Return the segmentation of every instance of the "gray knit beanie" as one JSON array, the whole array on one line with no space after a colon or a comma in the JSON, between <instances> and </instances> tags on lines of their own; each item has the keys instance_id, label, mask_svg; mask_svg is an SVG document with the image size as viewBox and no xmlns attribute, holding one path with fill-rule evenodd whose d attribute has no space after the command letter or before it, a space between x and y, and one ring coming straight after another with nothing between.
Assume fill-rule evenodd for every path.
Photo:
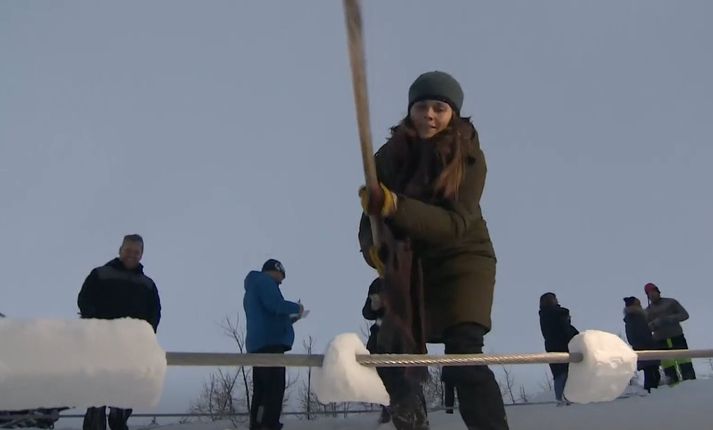
<instances>
[{"instance_id":1,"label":"gray knit beanie","mask_svg":"<svg viewBox=\"0 0 713 430\"><path fill-rule=\"evenodd\" d=\"M408 102L408 111L414 103L424 100L438 100L449 104L453 110L459 113L462 107L464 96L461 86L452 76L444 72L438 71L432 71L420 75L412 84L409 89Z\"/></svg>"}]
</instances>

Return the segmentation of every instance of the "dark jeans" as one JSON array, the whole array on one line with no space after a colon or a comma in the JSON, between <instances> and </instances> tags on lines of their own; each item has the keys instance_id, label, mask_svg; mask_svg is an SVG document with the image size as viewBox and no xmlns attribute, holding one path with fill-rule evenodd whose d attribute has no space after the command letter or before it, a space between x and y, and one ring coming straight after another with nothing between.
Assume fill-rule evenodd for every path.
<instances>
[{"instance_id":1,"label":"dark jeans","mask_svg":"<svg viewBox=\"0 0 713 430\"><path fill-rule=\"evenodd\" d=\"M680 377L684 380L691 380L696 379L696 374L690 359L679 359L675 360L662 360L661 365L665 374L669 379L672 384L680 381L678 372L680 369ZM657 342L660 349L677 350L689 349L684 335L674 337Z\"/></svg>"},{"instance_id":2,"label":"dark jeans","mask_svg":"<svg viewBox=\"0 0 713 430\"><path fill-rule=\"evenodd\" d=\"M568 377L568 363L553 363L549 364L553 377L553 386L556 400L560 402L565 400L564 391Z\"/></svg>"},{"instance_id":3,"label":"dark jeans","mask_svg":"<svg viewBox=\"0 0 713 430\"><path fill-rule=\"evenodd\" d=\"M555 396L557 401L564 401L564 391L566 384L568 376L568 372L563 372L554 376L553 381Z\"/></svg>"},{"instance_id":4,"label":"dark jeans","mask_svg":"<svg viewBox=\"0 0 713 430\"><path fill-rule=\"evenodd\" d=\"M83 430L105 430L107 421L105 405L100 407L92 407L88 408L85 414L83 422ZM111 430L128 430L127 422L132 412L132 409L123 409L112 407L110 407L108 422Z\"/></svg>"},{"instance_id":5,"label":"dark jeans","mask_svg":"<svg viewBox=\"0 0 713 430\"><path fill-rule=\"evenodd\" d=\"M377 340L379 327L375 322L370 328L370 334L367 340L366 346L368 351L372 354L378 354ZM385 423L391 421L390 413L388 408L382 405L381 407L382 409L381 414L379 420L380 423Z\"/></svg>"},{"instance_id":6,"label":"dark jeans","mask_svg":"<svg viewBox=\"0 0 713 430\"><path fill-rule=\"evenodd\" d=\"M653 364L652 365L648 365L643 368L644 376L644 389L650 392L651 388L658 388L660 380L659 364Z\"/></svg>"},{"instance_id":7,"label":"dark jeans","mask_svg":"<svg viewBox=\"0 0 713 430\"><path fill-rule=\"evenodd\" d=\"M442 374L443 382L449 387L454 388L458 398L461 417L469 430L508 430L508 426L504 406L499 387L491 370L486 366L445 366ZM421 385L406 378L403 368L378 368L379 373L391 397L391 411L393 425L399 430L420 430L429 428L426 413L426 406ZM482 353L483 341L486 329L478 324L466 323L451 327L444 332L445 354L471 354Z\"/></svg>"},{"instance_id":8,"label":"dark jeans","mask_svg":"<svg viewBox=\"0 0 713 430\"><path fill-rule=\"evenodd\" d=\"M464 422L469 429L482 430L508 430L506 414L500 390L493 373L487 366L449 366L443 368L443 376L444 382L452 384L456 390L461 415ZM486 331L485 327L475 323L464 323L449 328L444 332L445 354L477 354L482 353L484 335Z\"/></svg>"},{"instance_id":9,"label":"dark jeans","mask_svg":"<svg viewBox=\"0 0 713 430\"><path fill-rule=\"evenodd\" d=\"M282 426L280 419L286 384L286 371L285 367L253 367L252 374L253 389L250 414L250 429L262 429L279 430ZM284 353L284 347L267 347L257 351L259 353Z\"/></svg>"}]
</instances>

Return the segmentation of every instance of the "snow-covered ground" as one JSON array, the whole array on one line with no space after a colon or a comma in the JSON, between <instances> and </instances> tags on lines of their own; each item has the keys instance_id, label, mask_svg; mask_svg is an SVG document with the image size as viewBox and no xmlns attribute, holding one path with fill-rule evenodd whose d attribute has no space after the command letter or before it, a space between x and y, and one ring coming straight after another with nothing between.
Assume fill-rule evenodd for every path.
<instances>
[{"instance_id":1,"label":"snow-covered ground","mask_svg":"<svg viewBox=\"0 0 713 430\"><path fill-rule=\"evenodd\" d=\"M644 397L634 396L604 403L558 407L553 404L519 405L506 407L511 430L655 430L672 430L676 429L697 430L709 430L713 428L713 411L710 406L713 395L713 379L700 379L696 381L689 381L673 387L663 387ZM389 430L394 428L391 424L376 425L377 413L343 418L322 418L315 421L307 421L292 417L283 417L284 430L355 430L360 429ZM160 430L225 430L233 427L229 421L179 424L163 424L153 428ZM435 412L430 415L431 428L435 430L464 430L465 428L458 415L448 415L443 412ZM75 430L81 428L81 424L66 423L61 419L55 427L59 430ZM130 427L135 430L149 428L129 421ZM159 423L168 422L168 418L160 419ZM237 427L244 430L247 425L243 424Z\"/></svg>"}]
</instances>

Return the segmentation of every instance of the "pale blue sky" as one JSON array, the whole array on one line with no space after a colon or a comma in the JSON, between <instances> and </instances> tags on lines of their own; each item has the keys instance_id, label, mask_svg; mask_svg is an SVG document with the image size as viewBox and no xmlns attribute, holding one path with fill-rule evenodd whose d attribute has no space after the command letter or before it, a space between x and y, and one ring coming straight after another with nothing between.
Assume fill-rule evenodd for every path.
<instances>
[{"instance_id":1,"label":"pale blue sky","mask_svg":"<svg viewBox=\"0 0 713 430\"><path fill-rule=\"evenodd\" d=\"M303 302L313 313L297 325L297 342L313 334L320 349L336 334L361 328L360 310L373 274L357 254L356 227L360 212L356 191L362 178L342 12L340 1L154 1L150 2L10 1L0 2L0 212L2 312L9 316L76 318L76 293L90 270L115 256L122 234L138 232L146 237L145 270L158 284L164 308L158 339L170 351L230 351L234 347L217 326L224 316L242 310L243 277L269 257L281 258L288 272L283 294ZM465 90L464 114L473 115L490 168L482 205L499 259L493 331L486 339L486 349L497 352L542 351L536 306L539 294L552 289L571 310L575 326L622 332L622 296L643 296L643 283L653 280L665 294L678 298L692 315L684 327L692 347L710 347L713 228L712 169L713 77L713 3L706 1L513 1L365 1L365 23L373 134L377 147L405 112L407 87L422 71L441 69L454 74ZM208 369L171 369L160 411L183 411L197 394ZM534 388L546 370L542 367L517 367L515 377Z\"/></svg>"}]
</instances>

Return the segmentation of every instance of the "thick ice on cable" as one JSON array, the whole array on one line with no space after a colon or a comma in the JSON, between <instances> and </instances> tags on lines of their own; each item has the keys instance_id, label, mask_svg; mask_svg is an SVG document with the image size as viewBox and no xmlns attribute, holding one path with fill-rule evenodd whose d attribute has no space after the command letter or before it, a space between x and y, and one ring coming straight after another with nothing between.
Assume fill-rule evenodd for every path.
<instances>
[{"instance_id":1,"label":"thick ice on cable","mask_svg":"<svg viewBox=\"0 0 713 430\"><path fill-rule=\"evenodd\" d=\"M45 407L82 407L109 405L123 408L152 407L160 400L166 368L166 357L150 325L144 321L132 319L106 320L25 320L0 318L0 410L12 410Z\"/></svg>"},{"instance_id":2,"label":"thick ice on cable","mask_svg":"<svg viewBox=\"0 0 713 430\"><path fill-rule=\"evenodd\" d=\"M595 330L587 330L574 337L569 344L570 353L579 352L583 354L583 361L579 363L570 363L567 382L565 387L564 396L570 401L577 403L601 402L614 400L622 394L636 372L637 364L637 355L628 344L614 334Z\"/></svg>"},{"instance_id":3,"label":"thick ice on cable","mask_svg":"<svg viewBox=\"0 0 713 430\"><path fill-rule=\"evenodd\" d=\"M570 352L581 352L584 360L578 363L570 363L567 383L565 389L565 397L572 402L580 403L601 402L614 400L623 393L636 371L637 355L623 340L613 334L595 330L589 330L581 333L573 338L569 345ZM355 333L338 335L327 347L322 368L315 371L315 392L321 402L364 402L388 404L389 397L375 369L362 366L356 362L356 355L369 353Z\"/></svg>"},{"instance_id":4,"label":"thick ice on cable","mask_svg":"<svg viewBox=\"0 0 713 430\"><path fill-rule=\"evenodd\" d=\"M357 334L349 333L339 335L330 342L325 353L322 367L314 370L314 391L321 403L338 402L364 402L389 405L389 396L375 368L366 367L359 364L356 360L356 355L368 355L369 353Z\"/></svg>"}]
</instances>

